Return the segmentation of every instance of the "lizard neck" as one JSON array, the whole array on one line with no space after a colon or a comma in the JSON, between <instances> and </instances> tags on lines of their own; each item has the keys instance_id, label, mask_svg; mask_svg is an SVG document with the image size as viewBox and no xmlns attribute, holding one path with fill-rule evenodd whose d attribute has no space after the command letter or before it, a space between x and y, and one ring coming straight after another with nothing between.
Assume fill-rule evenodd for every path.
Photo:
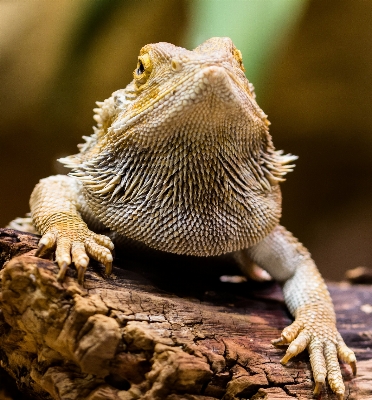
<instances>
[{"instance_id":1,"label":"lizard neck","mask_svg":"<svg viewBox=\"0 0 372 400\"><path fill-rule=\"evenodd\" d=\"M113 190L103 195L85 184L85 195L92 210L104 224L123 235L142 242L155 249L181 254L204 256L218 255L249 247L263 239L278 223L281 212L281 198L279 184L263 186L257 168L262 161L259 154L249 150L248 136L236 131L225 137L226 127L213 127L213 131L205 131L186 136L182 130L188 126L184 125L156 145L148 146L140 140L140 134L128 135L118 148L108 152L102 152L96 161L94 168L103 177L110 173L108 180L118 176L120 181Z\"/></svg>"}]
</instances>

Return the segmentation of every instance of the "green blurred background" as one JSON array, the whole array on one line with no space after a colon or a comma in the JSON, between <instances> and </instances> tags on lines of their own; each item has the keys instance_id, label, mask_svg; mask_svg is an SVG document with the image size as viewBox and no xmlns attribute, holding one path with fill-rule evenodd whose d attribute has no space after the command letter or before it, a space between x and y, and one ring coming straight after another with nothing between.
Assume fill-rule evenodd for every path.
<instances>
[{"instance_id":1,"label":"green blurred background","mask_svg":"<svg viewBox=\"0 0 372 400\"><path fill-rule=\"evenodd\" d=\"M363 0L176 0L148 1L101 0L15 1L0 2L0 183L0 226L4 226L8 221L27 212L30 193L39 179L52 174L67 172L55 161L58 157L75 153L82 136L92 133L94 101L106 99L114 90L124 87L130 80L140 48L147 43L165 41L192 49L210 36L230 36L242 53L248 79L255 84L258 102L269 116L274 142L277 148L299 155L296 169L282 186L284 198L283 223L309 248L325 277L339 280L346 269L361 265L372 266L372 215L371 211L372 91L372 2Z\"/></svg>"}]
</instances>

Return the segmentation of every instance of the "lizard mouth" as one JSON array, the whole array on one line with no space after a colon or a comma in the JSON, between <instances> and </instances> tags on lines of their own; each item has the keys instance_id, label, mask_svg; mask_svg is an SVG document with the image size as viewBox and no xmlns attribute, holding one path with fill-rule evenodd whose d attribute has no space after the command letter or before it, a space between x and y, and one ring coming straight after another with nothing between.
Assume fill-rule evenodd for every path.
<instances>
[{"instance_id":1,"label":"lizard mouth","mask_svg":"<svg viewBox=\"0 0 372 400\"><path fill-rule=\"evenodd\" d=\"M116 133L120 133L127 129L146 114L163 105L163 108L172 108L167 115L171 118L183 112L184 110L205 98L206 94L213 92L226 107L239 106L240 102L236 93L237 90L244 93L248 96L247 90L231 71L223 67L214 65L208 65L201 68L197 73L193 72L188 74L176 83L159 94L142 107L136 107L135 111L130 110L128 115L124 116L122 114L118 116L117 120L111 125L111 129ZM183 93L177 102L171 102L175 92L182 89ZM167 106L168 102L172 107Z\"/></svg>"}]
</instances>

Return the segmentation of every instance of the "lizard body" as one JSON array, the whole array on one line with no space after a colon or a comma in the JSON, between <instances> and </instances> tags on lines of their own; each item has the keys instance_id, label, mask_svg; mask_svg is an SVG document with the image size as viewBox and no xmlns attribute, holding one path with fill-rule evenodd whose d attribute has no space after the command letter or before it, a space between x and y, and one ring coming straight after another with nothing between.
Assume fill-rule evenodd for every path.
<instances>
[{"instance_id":1,"label":"lizard body","mask_svg":"<svg viewBox=\"0 0 372 400\"><path fill-rule=\"evenodd\" d=\"M30 204L33 223L42 235L38 254L56 245L56 259L60 268L59 278L63 279L67 267L74 261L81 283L90 257L104 263L108 274L111 270L113 244L109 238L94 232L106 227L122 236L141 242L152 248L175 253L208 256L234 252L243 268L246 259L250 258L283 284L284 298L296 321L285 329L275 344L289 344L283 363L308 347L315 383L315 394L319 393L326 377L333 391L342 399L345 391L337 357L349 363L355 372L355 355L345 344L337 330L333 305L326 286L306 248L279 224L281 205L280 183L293 166L289 165L296 157L275 150L269 133L267 117L256 103L253 87L245 77L241 54L228 38L212 38L191 51L165 43L150 44L141 49L133 80L126 88L115 92L95 109L97 126L77 154L60 160L73 171L67 176L55 176L41 180L31 195Z\"/></svg>"}]
</instances>

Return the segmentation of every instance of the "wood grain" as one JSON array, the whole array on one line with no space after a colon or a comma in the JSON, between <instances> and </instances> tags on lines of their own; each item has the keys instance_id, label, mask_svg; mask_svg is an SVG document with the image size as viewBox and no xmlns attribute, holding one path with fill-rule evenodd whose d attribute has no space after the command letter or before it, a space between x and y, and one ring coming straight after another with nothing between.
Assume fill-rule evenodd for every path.
<instances>
[{"instance_id":1,"label":"wood grain","mask_svg":"<svg viewBox=\"0 0 372 400\"><path fill-rule=\"evenodd\" d=\"M50 260L33 257L37 242L37 236L6 229L0 229L0 262L4 265L1 272L0 355L1 365L14 380L22 392L38 399L113 399L117 400L142 399L193 400L232 399L311 399L313 385L307 353L299 356L283 367L279 362L283 354L283 349L273 347L270 343L291 320L282 299L280 288L274 283L259 284L255 282L229 283L219 281L221 274L236 274L236 269L229 257L213 258L180 257L155 253L145 256L128 251L117 255L113 275L109 280L102 277L103 267L94 263L89 267L84 288L77 284L74 270L70 269L63 285L56 281L57 266ZM338 327L346 342L356 352L358 360L358 375L354 379L347 364L342 366L348 399L372 399L372 291L370 286L331 283L329 287L335 306L338 319ZM322 393L322 400L337 399L327 386Z\"/></svg>"}]
</instances>

